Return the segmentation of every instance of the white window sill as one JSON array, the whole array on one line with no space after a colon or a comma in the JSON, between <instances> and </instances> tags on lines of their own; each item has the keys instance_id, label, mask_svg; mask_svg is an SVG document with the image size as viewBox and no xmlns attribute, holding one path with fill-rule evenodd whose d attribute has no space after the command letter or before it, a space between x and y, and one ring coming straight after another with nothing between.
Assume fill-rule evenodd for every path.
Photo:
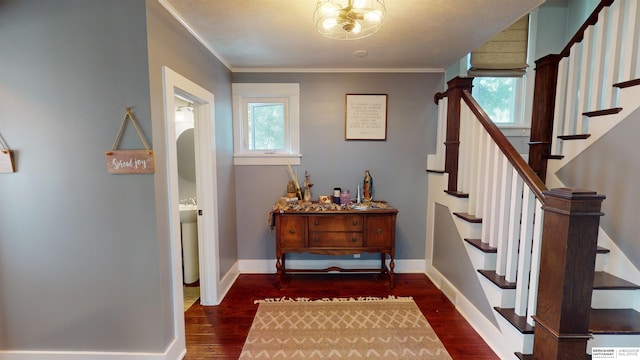
<instances>
[{"instance_id":1,"label":"white window sill","mask_svg":"<svg viewBox=\"0 0 640 360\"><path fill-rule=\"evenodd\" d=\"M502 131L505 136L530 136L530 128L525 126L517 125L496 124L501 131Z\"/></svg>"},{"instance_id":2,"label":"white window sill","mask_svg":"<svg viewBox=\"0 0 640 360\"><path fill-rule=\"evenodd\" d=\"M235 154L234 157L234 165L285 165L289 164L292 165L300 165L301 154Z\"/></svg>"}]
</instances>

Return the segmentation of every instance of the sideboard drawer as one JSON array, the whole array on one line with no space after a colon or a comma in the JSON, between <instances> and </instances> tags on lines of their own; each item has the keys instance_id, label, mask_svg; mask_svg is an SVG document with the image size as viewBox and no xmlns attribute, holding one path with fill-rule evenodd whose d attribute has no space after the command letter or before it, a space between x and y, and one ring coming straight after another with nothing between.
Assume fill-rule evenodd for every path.
<instances>
[{"instance_id":1,"label":"sideboard drawer","mask_svg":"<svg viewBox=\"0 0 640 360\"><path fill-rule=\"evenodd\" d=\"M309 231L356 231L354 232L363 231L364 224L363 216L355 215L338 215L334 216L330 215L320 215L316 216L309 216L308 220L309 222Z\"/></svg>"},{"instance_id":2,"label":"sideboard drawer","mask_svg":"<svg viewBox=\"0 0 640 360\"><path fill-rule=\"evenodd\" d=\"M305 247L305 237L307 232L306 227L306 218L294 216L290 216L288 217L278 217L277 222L277 235L279 239L279 245L283 247Z\"/></svg>"},{"instance_id":3,"label":"sideboard drawer","mask_svg":"<svg viewBox=\"0 0 640 360\"><path fill-rule=\"evenodd\" d=\"M374 216L376 215L367 217L366 232L366 241L365 246L370 247L389 247L394 245L392 241L395 237L395 220L388 216Z\"/></svg>"},{"instance_id":4,"label":"sideboard drawer","mask_svg":"<svg viewBox=\"0 0 640 360\"><path fill-rule=\"evenodd\" d=\"M315 232L309 231L309 247L363 247L363 234L360 232Z\"/></svg>"}]
</instances>

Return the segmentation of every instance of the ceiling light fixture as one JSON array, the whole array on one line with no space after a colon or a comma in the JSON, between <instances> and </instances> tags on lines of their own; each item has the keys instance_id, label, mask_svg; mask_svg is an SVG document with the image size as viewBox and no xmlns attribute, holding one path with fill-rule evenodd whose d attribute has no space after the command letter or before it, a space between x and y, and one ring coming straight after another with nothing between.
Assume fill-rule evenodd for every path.
<instances>
[{"instance_id":1,"label":"ceiling light fixture","mask_svg":"<svg viewBox=\"0 0 640 360\"><path fill-rule=\"evenodd\" d=\"M363 38L371 35L375 33L381 28L385 12L385 7L384 0L318 0L314 16L317 30L323 35L331 39L344 40L351 40Z\"/></svg>"}]
</instances>

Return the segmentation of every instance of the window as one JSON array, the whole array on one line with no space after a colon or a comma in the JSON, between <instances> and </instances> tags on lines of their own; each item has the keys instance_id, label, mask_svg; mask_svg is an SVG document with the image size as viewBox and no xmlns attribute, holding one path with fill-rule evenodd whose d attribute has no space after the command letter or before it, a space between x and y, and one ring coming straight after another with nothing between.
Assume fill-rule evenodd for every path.
<instances>
[{"instance_id":1,"label":"window","mask_svg":"<svg viewBox=\"0 0 640 360\"><path fill-rule=\"evenodd\" d=\"M527 63L528 55L535 44L535 38L528 28L537 24L537 15L533 13L523 17L504 30L495 35L491 39L471 53L469 57L468 76L474 76L472 95L487 113L494 123L503 129L508 128L526 128L531 110L531 100L526 97L527 92L533 93L533 82L527 83L527 75L533 76L533 72Z\"/></svg>"},{"instance_id":2,"label":"window","mask_svg":"<svg viewBox=\"0 0 640 360\"><path fill-rule=\"evenodd\" d=\"M289 163L296 166L300 163L299 144L299 84L238 84L232 84L233 100L234 146L234 164L239 165L283 165Z\"/></svg>"},{"instance_id":3,"label":"window","mask_svg":"<svg viewBox=\"0 0 640 360\"><path fill-rule=\"evenodd\" d=\"M491 119L495 123L499 126L508 125L516 126L523 124L523 114L522 109L523 97L523 78L517 77L476 77L473 81L473 96Z\"/></svg>"}]
</instances>

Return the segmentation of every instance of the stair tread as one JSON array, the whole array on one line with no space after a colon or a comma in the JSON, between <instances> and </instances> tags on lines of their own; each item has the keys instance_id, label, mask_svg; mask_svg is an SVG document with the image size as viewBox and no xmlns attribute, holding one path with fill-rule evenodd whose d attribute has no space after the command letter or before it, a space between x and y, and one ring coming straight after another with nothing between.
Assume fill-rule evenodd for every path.
<instances>
[{"instance_id":1,"label":"stair tread","mask_svg":"<svg viewBox=\"0 0 640 360\"><path fill-rule=\"evenodd\" d=\"M564 155L543 155L543 159L544 158L552 160L560 160L564 158Z\"/></svg>"},{"instance_id":2,"label":"stair tread","mask_svg":"<svg viewBox=\"0 0 640 360\"><path fill-rule=\"evenodd\" d=\"M444 190L444 192L455 197L462 198L468 198L469 196L469 194L467 193L456 191Z\"/></svg>"},{"instance_id":3,"label":"stair tread","mask_svg":"<svg viewBox=\"0 0 640 360\"><path fill-rule=\"evenodd\" d=\"M591 309L589 331L595 334L622 334L629 335L640 334L640 312L633 309ZM505 308L495 307L493 308L523 334L533 334L533 327L526 322L526 316L518 316L513 308Z\"/></svg>"},{"instance_id":4,"label":"stair tread","mask_svg":"<svg viewBox=\"0 0 640 360\"><path fill-rule=\"evenodd\" d=\"M629 87L636 86L640 85L640 79L634 79L632 80L626 81L618 83L613 84L614 87L620 88L624 88Z\"/></svg>"},{"instance_id":5,"label":"stair tread","mask_svg":"<svg viewBox=\"0 0 640 360\"><path fill-rule=\"evenodd\" d=\"M466 213L454 212L453 214L458 217L471 223L482 223L482 219L480 218L478 218L470 214Z\"/></svg>"},{"instance_id":6,"label":"stair tread","mask_svg":"<svg viewBox=\"0 0 640 360\"><path fill-rule=\"evenodd\" d=\"M502 289L514 289L516 288L516 284L517 283L513 282L506 281L505 276L497 275L496 271L490 270L478 270L478 272L484 276L496 285Z\"/></svg>"},{"instance_id":7,"label":"stair tread","mask_svg":"<svg viewBox=\"0 0 640 360\"><path fill-rule=\"evenodd\" d=\"M516 314L514 308L508 308L494 307L495 310L500 314L523 334L533 334L534 328L527 323L527 316L520 316Z\"/></svg>"},{"instance_id":8,"label":"stair tread","mask_svg":"<svg viewBox=\"0 0 640 360\"><path fill-rule=\"evenodd\" d=\"M588 134L575 134L573 135L563 135L557 136L558 139L567 140L581 140L589 138L592 135Z\"/></svg>"},{"instance_id":9,"label":"stair tread","mask_svg":"<svg viewBox=\"0 0 640 360\"><path fill-rule=\"evenodd\" d=\"M590 331L595 334L640 334L640 312L636 311L633 309L591 309L590 320Z\"/></svg>"},{"instance_id":10,"label":"stair tread","mask_svg":"<svg viewBox=\"0 0 640 360\"><path fill-rule=\"evenodd\" d=\"M607 115L616 114L622 111L624 109L620 107L616 107L614 108L604 109L595 111L585 112L584 111L582 115L590 117L604 116Z\"/></svg>"},{"instance_id":11,"label":"stair tread","mask_svg":"<svg viewBox=\"0 0 640 360\"><path fill-rule=\"evenodd\" d=\"M608 273L600 271L596 271L594 274L594 289L598 289L602 290L606 289L613 290L622 290L626 289L631 290L636 290L640 289L640 285L638 285Z\"/></svg>"},{"instance_id":12,"label":"stair tread","mask_svg":"<svg viewBox=\"0 0 640 360\"><path fill-rule=\"evenodd\" d=\"M487 253L497 253L497 249L498 248L492 247L487 243L481 241L483 240L479 239L473 239L465 238L464 240L481 251Z\"/></svg>"}]
</instances>

